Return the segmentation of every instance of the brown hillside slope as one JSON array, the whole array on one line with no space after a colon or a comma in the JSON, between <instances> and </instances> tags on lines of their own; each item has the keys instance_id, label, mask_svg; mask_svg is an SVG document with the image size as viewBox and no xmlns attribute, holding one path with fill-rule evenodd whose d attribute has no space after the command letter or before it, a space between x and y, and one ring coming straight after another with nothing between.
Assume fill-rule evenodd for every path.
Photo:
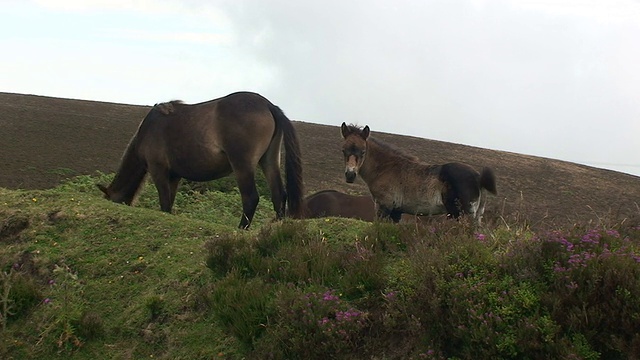
<instances>
[{"instance_id":1,"label":"brown hillside slope","mask_svg":"<svg viewBox=\"0 0 640 360\"><path fill-rule=\"evenodd\" d=\"M29 189L53 187L66 177L97 171L114 172L127 143L150 107L4 93L0 94L0 187ZM524 215L534 223L570 223L597 219L604 216L637 217L640 213L640 177L561 161L424 139L376 132L374 127L371 135L399 147L429 163L462 161L478 167L487 166L494 168L497 178L499 196L491 198L487 212L488 217L499 215L507 217L516 214ZM366 187L360 179L354 184L346 184L344 180L339 125L329 126L296 121L295 125L300 138L304 160L305 184L308 193L331 188L353 193L367 193ZM283 108L286 114L286 104L279 104Z\"/></svg>"}]
</instances>

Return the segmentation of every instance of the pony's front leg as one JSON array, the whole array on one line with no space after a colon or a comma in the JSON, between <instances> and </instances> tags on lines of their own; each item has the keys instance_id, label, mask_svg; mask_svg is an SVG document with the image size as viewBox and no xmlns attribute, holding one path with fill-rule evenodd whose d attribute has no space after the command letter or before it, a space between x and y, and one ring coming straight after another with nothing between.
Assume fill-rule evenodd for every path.
<instances>
[{"instance_id":1,"label":"pony's front leg","mask_svg":"<svg viewBox=\"0 0 640 360\"><path fill-rule=\"evenodd\" d=\"M395 222L398 222L394 219L393 214L393 210L385 207L378 204L376 207L377 208L376 212L378 221L379 220L391 220Z\"/></svg>"},{"instance_id":2,"label":"pony's front leg","mask_svg":"<svg viewBox=\"0 0 640 360\"><path fill-rule=\"evenodd\" d=\"M152 173L151 175L154 183L158 192L159 197L160 207L162 211L170 213L176 197L177 189L180 180L179 176L178 178L171 177L167 175L160 175Z\"/></svg>"}]
</instances>

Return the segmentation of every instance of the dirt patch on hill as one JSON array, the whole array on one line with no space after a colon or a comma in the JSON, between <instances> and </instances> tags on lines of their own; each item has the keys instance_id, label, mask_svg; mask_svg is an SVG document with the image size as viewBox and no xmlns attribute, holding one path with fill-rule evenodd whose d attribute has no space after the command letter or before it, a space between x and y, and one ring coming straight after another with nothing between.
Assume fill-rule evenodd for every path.
<instances>
[{"instance_id":1,"label":"dirt patch on hill","mask_svg":"<svg viewBox=\"0 0 640 360\"><path fill-rule=\"evenodd\" d=\"M107 173L116 171L122 154L131 137L150 107L15 94L0 93L0 165L0 187L29 189L54 187L65 178L82 174L91 174L98 170ZM432 164L454 161L464 161L478 168L485 166L493 168L496 174L499 195L490 199L486 216L493 219L523 217L535 224L571 223L598 220L605 217L637 219L640 214L640 178L632 175L556 160L399 135L378 133L372 128L372 136L393 144ZM368 191L360 179L354 184L347 184L344 179L339 124L331 126L295 121L303 153L305 186L308 193L323 189L336 189L344 192L364 194Z\"/></svg>"}]
</instances>

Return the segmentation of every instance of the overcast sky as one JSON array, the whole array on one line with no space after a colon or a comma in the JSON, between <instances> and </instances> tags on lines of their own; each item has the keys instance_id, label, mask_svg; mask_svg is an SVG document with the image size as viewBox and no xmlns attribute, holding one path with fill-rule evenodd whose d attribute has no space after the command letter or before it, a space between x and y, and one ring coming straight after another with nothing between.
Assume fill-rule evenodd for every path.
<instances>
[{"instance_id":1,"label":"overcast sky","mask_svg":"<svg viewBox=\"0 0 640 360\"><path fill-rule=\"evenodd\" d=\"M640 175L640 0L492 0L391 1L193 0L100 0L0 0L0 91L144 105L176 99L190 103L201 102L241 90L257 91L281 107L292 120L339 126L343 121L370 126L373 131L394 133L565 160Z\"/></svg>"}]
</instances>

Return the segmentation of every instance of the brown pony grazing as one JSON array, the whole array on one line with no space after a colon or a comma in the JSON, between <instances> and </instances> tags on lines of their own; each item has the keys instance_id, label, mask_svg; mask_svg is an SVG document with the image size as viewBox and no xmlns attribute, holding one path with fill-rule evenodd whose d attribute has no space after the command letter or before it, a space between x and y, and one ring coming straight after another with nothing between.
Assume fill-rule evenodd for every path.
<instances>
[{"instance_id":1,"label":"brown pony grazing","mask_svg":"<svg viewBox=\"0 0 640 360\"><path fill-rule=\"evenodd\" d=\"M485 167L480 174L469 165L458 163L449 163L441 165L429 165L395 148L369 136L370 130L368 126L361 128L343 123L340 129L344 140L342 148L346 166L345 175L347 183L352 183L359 174L367 185L376 204L378 218L391 218L395 223L399 221L403 213L422 215L446 214L456 219L462 214L471 214L479 225L483 214L486 200L486 191L497 195L495 178L491 169Z\"/></svg>"},{"instance_id":2,"label":"brown pony grazing","mask_svg":"<svg viewBox=\"0 0 640 360\"><path fill-rule=\"evenodd\" d=\"M336 217L353 218L371 222L375 219L376 214L375 210L375 206L371 196L360 196L347 194L334 190L322 190L305 198L304 202L305 206L305 211L304 218Z\"/></svg>"},{"instance_id":3,"label":"brown pony grazing","mask_svg":"<svg viewBox=\"0 0 640 360\"><path fill-rule=\"evenodd\" d=\"M293 217L301 217L303 188L302 181L302 166L299 142L293 125L280 109L258 93L237 92L218 99L191 105L176 101L155 105L144 118L124 153L118 172L109 186L98 185L107 198L115 202L131 205L148 172L157 188L162 212L171 212L179 181L183 178L194 181L207 181L224 177L234 172L242 199L243 212L239 225L242 229L248 228L253 218L259 199L255 183L255 170L258 164L264 173L270 188L273 205L277 218L285 217L287 201L289 205L288 214ZM284 139L286 191L280 174L281 148Z\"/></svg>"}]
</instances>

